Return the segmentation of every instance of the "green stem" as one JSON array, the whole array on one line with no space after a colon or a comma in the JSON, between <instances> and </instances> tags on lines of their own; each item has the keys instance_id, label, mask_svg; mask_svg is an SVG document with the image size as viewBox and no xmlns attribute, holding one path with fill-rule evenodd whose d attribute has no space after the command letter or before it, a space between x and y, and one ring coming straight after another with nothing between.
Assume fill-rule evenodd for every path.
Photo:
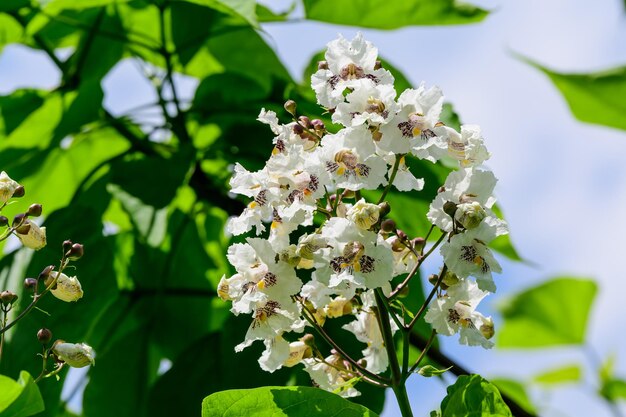
<instances>
[{"instance_id":1,"label":"green stem","mask_svg":"<svg viewBox=\"0 0 626 417\"><path fill-rule=\"evenodd\" d=\"M395 348L391 327L389 313L383 300L384 295L379 287L375 291L375 295L377 307L377 315L379 319L379 324L388 356L392 375L392 385L394 389L400 384L402 383L402 375L398 359Z\"/></svg>"},{"instance_id":2,"label":"green stem","mask_svg":"<svg viewBox=\"0 0 626 417\"><path fill-rule=\"evenodd\" d=\"M0 329L1 331L2 329L2 333L0 333L0 361L1 363L3 349L4 345L4 340L5 336L3 331L7 324L8 315L8 311L3 308L2 309L3 316L2 321L2 326Z\"/></svg>"},{"instance_id":3,"label":"green stem","mask_svg":"<svg viewBox=\"0 0 626 417\"><path fill-rule=\"evenodd\" d=\"M394 181L398 171L401 159L405 155L399 154L396 157L394 165L390 176L389 181L383 192L383 193L379 199L378 204L382 203L383 202L391 187Z\"/></svg>"},{"instance_id":4,"label":"green stem","mask_svg":"<svg viewBox=\"0 0 626 417\"><path fill-rule=\"evenodd\" d=\"M399 385L392 388L397 400L402 416L403 417L413 417L412 409L411 408L408 397L405 384L403 383Z\"/></svg>"},{"instance_id":5,"label":"green stem","mask_svg":"<svg viewBox=\"0 0 626 417\"><path fill-rule=\"evenodd\" d=\"M433 329L431 333L431 335L422 351L420 355L412 367L410 368L406 377L415 371L418 367L430 348L431 345L434 340L436 335L436 331ZM408 340L408 336L410 331L405 332Z\"/></svg>"}]
</instances>

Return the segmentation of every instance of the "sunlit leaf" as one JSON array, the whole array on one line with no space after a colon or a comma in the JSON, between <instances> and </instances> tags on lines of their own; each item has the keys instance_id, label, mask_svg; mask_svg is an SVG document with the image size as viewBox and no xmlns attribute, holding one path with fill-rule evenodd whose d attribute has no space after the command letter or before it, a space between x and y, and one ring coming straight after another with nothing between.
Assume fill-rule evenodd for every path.
<instances>
[{"instance_id":1,"label":"sunlit leaf","mask_svg":"<svg viewBox=\"0 0 626 417\"><path fill-rule=\"evenodd\" d=\"M546 371L534 377L534 382L545 385L554 385L558 384L579 382L582 377L582 371L579 365L573 364Z\"/></svg>"},{"instance_id":2,"label":"sunlit leaf","mask_svg":"<svg viewBox=\"0 0 626 417\"><path fill-rule=\"evenodd\" d=\"M504 323L497 334L497 343L500 347L515 348L531 348L560 345L580 344L584 342L589 313L598 288L593 280L568 277L557 277L542 283L537 286L526 290L514 296L506 302L499 305L504 319Z\"/></svg>"},{"instance_id":3,"label":"sunlit leaf","mask_svg":"<svg viewBox=\"0 0 626 417\"><path fill-rule=\"evenodd\" d=\"M39 413L44 410L44 403L37 385L29 373L25 371L21 371L17 382L3 375L0 375L0 415L3 417L27 417Z\"/></svg>"},{"instance_id":4,"label":"sunlit leaf","mask_svg":"<svg viewBox=\"0 0 626 417\"><path fill-rule=\"evenodd\" d=\"M526 388L524 384L511 379L501 378L494 378L490 380L499 390L503 394L515 401L515 403L525 410L530 413L535 414L536 410L529 397Z\"/></svg>"},{"instance_id":5,"label":"sunlit leaf","mask_svg":"<svg viewBox=\"0 0 626 417\"><path fill-rule=\"evenodd\" d=\"M441 413L442 417L453 417L476 416L486 417L491 416L496 417L512 417L511 412L503 400L500 393L495 385L486 380L479 375L464 375L459 377L455 383L447 388L447 395L443 400L441 404Z\"/></svg>"}]
</instances>

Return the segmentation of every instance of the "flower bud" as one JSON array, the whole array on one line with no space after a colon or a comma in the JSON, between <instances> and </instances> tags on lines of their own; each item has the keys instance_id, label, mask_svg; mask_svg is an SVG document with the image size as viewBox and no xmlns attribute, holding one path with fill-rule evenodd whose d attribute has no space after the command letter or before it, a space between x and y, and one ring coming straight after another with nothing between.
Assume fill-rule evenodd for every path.
<instances>
[{"instance_id":1,"label":"flower bud","mask_svg":"<svg viewBox=\"0 0 626 417\"><path fill-rule=\"evenodd\" d=\"M310 119L306 116L303 115L298 118L300 125L308 129L313 128Z\"/></svg>"},{"instance_id":2,"label":"flower bud","mask_svg":"<svg viewBox=\"0 0 626 417\"><path fill-rule=\"evenodd\" d=\"M4 227L8 226L9 220L6 216L0 216L0 227Z\"/></svg>"},{"instance_id":3,"label":"flower bud","mask_svg":"<svg viewBox=\"0 0 626 417\"><path fill-rule=\"evenodd\" d=\"M16 228L16 232L24 234L28 233L28 228L24 229L20 229L27 225L27 221L26 219L27 217L25 213L20 213L16 215L15 215L12 222L12 227Z\"/></svg>"},{"instance_id":4,"label":"flower bud","mask_svg":"<svg viewBox=\"0 0 626 417\"><path fill-rule=\"evenodd\" d=\"M38 250L46 246L46 228L41 226L41 228L34 223L28 220L26 220L29 226L27 233L23 234L18 230L17 236L20 240L24 246L33 249Z\"/></svg>"},{"instance_id":5,"label":"flower bud","mask_svg":"<svg viewBox=\"0 0 626 417\"><path fill-rule=\"evenodd\" d=\"M83 343L71 344L73 343L66 343L58 339L54 344L51 350L58 360L65 363L70 366L76 368L81 368L86 366L95 364L94 352L91 347Z\"/></svg>"},{"instance_id":6,"label":"flower bud","mask_svg":"<svg viewBox=\"0 0 626 417\"><path fill-rule=\"evenodd\" d=\"M412 239L411 243L414 249L419 252L421 250L424 248L426 242L424 238L420 237L419 237Z\"/></svg>"},{"instance_id":7,"label":"flower bud","mask_svg":"<svg viewBox=\"0 0 626 417\"><path fill-rule=\"evenodd\" d=\"M71 260L77 260L81 258L84 254L84 248L82 244L76 243L71 246L71 248L66 253L66 257Z\"/></svg>"},{"instance_id":8,"label":"flower bud","mask_svg":"<svg viewBox=\"0 0 626 417\"><path fill-rule=\"evenodd\" d=\"M318 70L325 70L329 69L329 67L327 61L319 61L318 64Z\"/></svg>"},{"instance_id":9,"label":"flower bud","mask_svg":"<svg viewBox=\"0 0 626 417\"><path fill-rule=\"evenodd\" d=\"M302 359L307 358L312 356L312 348L302 341L296 341L290 343L289 348L289 354L288 358L284 361L283 365L287 367L292 367L300 363Z\"/></svg>"},{"instance_id":10,"label":"flower bud","mask_svg":"<svg viewBox=\"0 0 626 417\"><path fill-rule=\"evenodd\" d=\"M318 119L313 119L311 122L311 123L313 127L316 132L321 132L325 131L325 125L322 120Z\"/></svg>"},{"instance_id":11,"label":"flower bud","mask_svg":"<svg viewBox=\"0 0 626 417\"><path fill-rule=\"evenodd\" d=\"M443 277L442 284L443 284L447 287L451 287L459 283L461 281L460 280L456 274L449 270L447 270L445 276Z\"/></svg>"},{"instance_id":12,"label":"flower bud","mask_svg":"<svg viewBox=\"0 0 626 417\"><path fill-rule=\"evenodd\" d=\"M16 198L20 198L24 196L25 194L25 190L23 186L19 185L15 190L12 197Z\"/></svg>"},{"instance_id":13,"label":"flower bud","mask_svg":"<svg viewBox=\"0 0 626 417\"><path fill-rule=\"evenodd\" d=\"M391 247L393 252L401 252L405 250L406 249L406 245L397 237L394 237L391 243Z\"/></svg>"},{"instance_id":14,"label":"flower bud","mask_svg":"<svg viewBox=\"0 0 626 417\"><path fill-rule=\"evenodd\" d=\"M399 229L398 229L396 233L397 236L399 240L404 241L406 241L408 237L405 232Z\"/></svg>"},{"instance_id":15,"label":"flower bud","mask_svg":"<svg viewBox=\"0 0 626 417\"><path fill-rule=\"evenodd\" d=\"M382 68L382 64L380 60L376 60L375 62L374 69L375 70L381 69Z\"/></svg>"},{"instance_id":16,"label":"flower bud","mask_svg":"<svg viewBox=\"0 0 626 417\"><path fill-rule=\"evenodd\" d=\"M454 215L455 220L461 224L467 229L471 229L476 228L487 215L485 211L481 205L477 202L471 202L467 203L463 203L458 205L456 211Z\"/></svg>"},{"instance_id":17,"label":"flower bud","mask_svg":"<svg viewBox=\"0 0 626 417\"><path fill-rule=\"evenodd\" d=\"M52 333L49 329L45 328L41 328L37 333L37 338L39 342L45 345L45 344L49 343L52 338Z\"/></svg>"},{"instance_id":18,"label":"flower bud","mask_svg":"<svg viewBox=\"0 0 626 417\"><path fill-rule=\"evenodd\" d=\"M480 329L481 334L487 339L491 339L494 335L495 333L494 324L491 318L486 318L482 325L481 325L479 331Z\"/></svg>"},{"instance_id":19,"label":"flower bud","mask_svg":"<svg viewBox=\"0 0 626 417\"><path fill-rule=\"evenodd\" d=\"M457 205L455 203L448 201L443 205L443 211L451 217L454 218L455 213L457 209Z\"/></svg>"},{"instance_id":20,"label":"flower bud","mask_svg":"<svg viewBox=\"0 0 626 417\"><path fill-rule=\"evenodd\" d=\"M430 284L435 285L437 283L439 276L436 274L431 274L430 276L429 274L428 280Z\"/></svg>"},{"instance_id":21,"label":"flower bud","mask_svg":"<svg viewBox=\"0 0 626 417\"><path fill-rule=\"evenodd\" d=\"M395 231L396 229L396 224L394 220L390 219L385 219L381 224L381 230L386 233L391 233Z\"/></svg>"},{"instance_id":22,"label":"flower bud","mask_svg":"<svg viewBox=\"0 0 626 417\"><path fill-rule=\"evenodd\" d=\"M26 215L33 217L39 217L42 213L42 205L40 204L32 204L27 211Z\"/></svg>"},{"instance_id":23,"label":"flower bud","mask_svg":"<svg viewBox=\"0 0 626 417\"><path fill-rule=\"evenodd\" d=\"M388 202L384 202L380 204L379 203L380 211L380 217L384 217L391 212L391 207Z\"/></svg>"},{"instance_id":24,"label":"flower bud","mask_svg":"<svg viewBox=\"0 0 626 417\"><path fill-rule=\"evenodd\" d=\"M44 280L46 286L50 285L51 282L47 282L50 277L51 272L54 270L55 266L53 265L49 265L40 272L37 279L40 280Z\"/></svg>"},{"instance_id":25,"label":"flower bud","mask_svg":"<svg viewBox=\"0 0 626 417\"><path fill-rule=\"evenodd\" d=\"M295 134L299 136L302 136L304 132L304 128L300 125L299 124L295 124L292 129Z\"/></svg>"},{"instance_id":26,"label":"flower bud","mask_svg":"<svg viewBox=\"0 0 626 417\"><path fill-rule=\"evenodd\" d=\"M68 302L72 302L76 301L81 298L82 298L83 294L82 288L80 283L76 277L69 277L61 272L59 276L56 283L56 288L51 289L51 293L57 298L63 301Z\"/></svg>"},{"instance_id":27,"label":"flower bud","mask_svg":"<svg viewBox=\"0 0 626 417\"><path fill-rule=\"evenodd\" d=\"M425 377L439 376L451 369L452 367L440 370L436 368L431 365L425 365L419 369L417 373Z\"/></svg>"},{"instance_id":28,"label":"flower bud","mask_svg":"<svg viewBox=\"0 0 626 417\"><path fill-rule=\"evenodd\" d=\"M358 365L362 368L367 368L367 363L366 359L362 358L357 361L357 365Z\"/></svg>"},{"instance_id":29,"label":"flower bud","mask_svg":"<svg viewBox=\"0 0 626 417\"><path fill-rule=\"evenodd\" d=\"M313 334L305 334L304 336L299 339L300 340L310 347L314 347L315 345L315 338Z\"/></svg>"},{"instance_id":30,"label":"flower bud","mask_svg":"<svg viewBox=\"0 0 626 417\"><path fill-rule=\"evenodd\" d=\"M284 109L290 114L295 117L296 113L297 105L295 101L293 100L287 100L284 104Z\"/></svg>"},{"instance_id":31,"label":"flower bud","mask_svg":"<svg viewBox=\"0 0 626 417\"><path fill-rule=\"evenodd\" d=\"M6 290L0 293L0 300L4 306L12 305L18 298L17 294L7 290Z\"/></svg>"},{"instance_id":32,"label":"flower bud","mask_svg":"<svg viewBox=\"0 0 626 417\"><path fill-rule=\"evenodd\" d=\"M346 217L355 223L360 229L369 230L372 226L378 222L380 214L381 208L377 205L365 202L365 200L361 199L352 207L346 212Z\"/></svg>"},{"instance_id":33,"label":"flower bud","mask_svg":"<svg viewBox=\"0 0 626 417\"><path fill-rule=\"evenodd\" d=\"M32 278L26 278L24 281L24 285L26 289L35 291L38 283L36 279Z\"/></svg>"},{"instance_id":34,"label":"flower bud","mask_svg":"<svg viewBox=\"0 0 626 417\"><path fill-rule=\"evenodd\" d=\"M23 187L15 181L11 179L5 171L0 172L0 203L5 203L12 197L20 197L16 194L22 193L22 197L24 195L23 191ZM21 191L18 191L18 188L21 188Z\"/></svg>"},{"instance_id":35,"label":"flower bud","mask_svg":"<svg viewBox=\"0 0 626 417\"><path fill-rule=\"evenodd\" d=\"M67 253L71 248L73 244L74 243L70 240L66 240L62 243L63 253Z\"/></svg>"}]
</instances>

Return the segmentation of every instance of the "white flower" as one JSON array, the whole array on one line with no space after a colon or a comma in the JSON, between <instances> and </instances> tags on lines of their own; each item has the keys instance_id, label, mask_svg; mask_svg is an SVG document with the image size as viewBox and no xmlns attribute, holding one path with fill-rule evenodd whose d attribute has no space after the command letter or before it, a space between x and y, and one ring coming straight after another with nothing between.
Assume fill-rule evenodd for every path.
<instances>
[{"instance_id":1,"label":"white flower","mask_svg":"<svg viewBox=\"0 0 626 417\"><path fill-rule=\"evenodd\" d=\"M496 200L493 193L497 180L492 172L476 169L467 168L451 172L448 176L444 185L444 191L439 193L431 204L427 217L432 223L441 229L448 232L453 230L453 224L452 217L444 210L444 206L448 201L457 205L468 203L472 204L477 203L484 209L489 209L495 204ZM465 209L469 210L471 206L462 207L457 220L465 227L463 215ZM490 210L484 214L493 216L493 215ZM472 221L476 220L475 216Z\"/></svg>"},{"instance_id":2,"label":"white flower","mask_svg":"<svg viewBox=\"0 0 626 417\"><path fill-rule=\"evenodd\" d=\"M371 189L376 189L382 184L386 184L387 163L375 153L375 148L370 133L365 127L361 127L344 129L333 135L326 135L322 141L322 146L319 150L319 158L320 162L335 183L337 188L345 188L350 190Z\"/></svg>"},{"instance_id":3,"label":"white flower","mask_svg":"<svg viewBox=\"0 0 626 417\"><path fill-rule=\"evenodd\" d=\"M345 368L345 364L342 358L338 356L331 355L322 362L314 358L304 359L305 369L312 379L320 388L330 392L334 392L343 397L354 397L361 394L353 387L359 379L356 374Z\"/></svg>"},{"instance_id":4,"label":"white flower","mask_svg":"<svg viewBox=\"0 0 626 417\"><path fill-rule=\"evenodd\" d=\"M427 91L423 82L417 90L410 89L406 90L400 95L398 102L400 109L394 117L381 127L382 137L378 144L381 149L398 154L405 154L411 152L420 159L427 159L434 162L446 153L447 143L432 130L438 125L444 97L438 87L431 87Z\"/></svg>"},{"instance_id":5,"label":"white flower","mask_svg":"<svg viewBox=\"0 0 626 417\"><path fill-rule=\"evenodd\" d=\"M341 36L328 44L328 48L325 55L326 61L326 68L322 68L312 75L311 80L312 87L315 91L318 103L327 108L333 108L344 100L343 94L346 89L352 87L354 82L363 79L369 80L375 84L393 84L393 76L388 71L381 68L377 70L377 49L369 42L365 41L360 32L351 42Z\"/></svg>"},{"instance_id":6,"label":"white flower","mask_svg":"<svg viewBox=\"0 0 626 417\"><path fill-rule=\"evenodd\" d=\"M494 345L486 336L492 337L493 332L493 322L475 310L480 301L486 296L487 292L480 290L476 283L466 279L449 288L446 295L435 300L431 305L425 316L425 321L431 324L437 333L449 336L460 332L460 343L472 346L479 345L489 349ZM485 329L490 327L491 333Z\"/></svg>"},{"instance_id":7,"label":"white flower","mask_svg":"<svg viewBox=\"0 0 626 417\"><path fill-rule=\"evenodd\" d=\"M406 160L405 157L401 157L393 184L396 189L403 192L414 191L412 190L420 191L424 188L424 180L416 178L411 172L406 164ZM385 157L385 159L391 167L389 168L388 177L390 178L393 170L393 166L396 156L390 154Z\"/></svg>"},{"instance_id":8,"label":"white flower","mask_svg":"<svg viewBox=\"0 0 626 417\"><path fill-rule=\"evenodd\" d=\"M69 277L61 272L56 282L56 287L50 290L53 296L63 301L68 302L73 302L78 300L83 297L83 291L80 283L77 277Z\"/></svg>"},{"instance_id":9,"label":"white flower","mask_svg":"<svg viewBox=\"0 0 626 417\"><path fill-rule=\"evenodd\" d=\"M15 191L20 185L20 184L10 178L6 172L2 171L0 174L0 203L6 203L13 195Z\"/></svg>"},{"instance_id":10,"label":"white flower","mask_svg":"<svg viewBox=\"0 0 626 417\"><path fill-rule=\"evenodd\" d=\"M371 125L378 125L386 123L395 113L397 106L395 102L396 92L392 85L377 85L366 79L356 81L353 86L354 90L346 96L346 101L338 104L332 116L332 121L343 125L347 127L352 126L358 126L367 123Z\"/></svg>"},{"instance_id":11,"label":"white flower","mask_svg":"<svg viewBox=\"0 0 626 417\"><path fill-rule=\"evenodd\" d=\"M484 220L478 227L453 236L450 240L442 245L440 250L446 264L451 272L462 278L470 276L476 277L479 288L486 291L495 292L496 288L492 275L493 272L498 273L502 273L501 267L488 247L486 243L492 240L497 236L506 233L506 223L501 220L490 217Z\"/></svg>"},{"instance_id":12,"label":"white flower","mask_svg":"<svg viewBox=\"0 0 626 417\"><path fill-rule=\"evenodd\" d=\"M95 354L93 348L83 343L71 344L73 343L66 343L59 340L53 346L51 350L59 360L74 368L81 368L86 366L95 364Z\"/></svg>"},{"instance_id":13,"label":"white flower","mask_svg":"<svg viewBox=\"0 0 626 417\"><path fill-rule=\"evenodd\" d=\"M366 369L371 372L378 374L384 372L388 366L388 357L385 349L383 337L379 327L377 318L374 312L368 309L363 309L357 315L355 320L341 327L353 333L359 341L367 344L367 348L362 351L366 364Z\"/></svg>"},{"instance_id":14,"label":"white flower","mask_svg":"<svg viewBox=\"0 0 626 417\"><path fill-rule=\"evenodd\" d=\"M265 339L264 342L266 348L259 359L258 362L260 366L264 371L272 373L282 367L285 361L289 360L290 352L290 347L289 342L285 341L281 335L279 335L274 338Z\"/></svg>"},{"instance_id":15,"label":"white flower","mask_svg":"<svg viewBox=\"0 0 626 417\"><path fill-rule=\"evenodd\" d=\"M24 220L23 225L30 225L27 234L15 233L23 245L31 249L38 250L46 246L47 242L46 235L46 227L40 227L32 221L28 220Z\"/></svg>"},{"instance_id":16,"label":"white flower","mask_svg":"<svg viewBox=\"0 0 626 417\"><path fill-rule=\"evenodd\" d=\"M302 341L298 340L289 344L289 354L287 358L284 362L282 366L292 367L299 363L306 358L311 357L312 353L312 348Z\"/></svg>"},{"instance_id":17,"label":"white flower","mask_svg":"<svg viewBox=\"0 0 626 417\"><path fill-rule=\"evenodd\" d=\"M434 130L436 134L445 138L448 144L448 154L453 158L459 161L461 167L477 166L481 164L486 160L490 158L490 154L486 148L481 134L480 127L476 125L462 125L460 134L450 127L444 126L438 127Z\"/></svg>"}]
</instances>

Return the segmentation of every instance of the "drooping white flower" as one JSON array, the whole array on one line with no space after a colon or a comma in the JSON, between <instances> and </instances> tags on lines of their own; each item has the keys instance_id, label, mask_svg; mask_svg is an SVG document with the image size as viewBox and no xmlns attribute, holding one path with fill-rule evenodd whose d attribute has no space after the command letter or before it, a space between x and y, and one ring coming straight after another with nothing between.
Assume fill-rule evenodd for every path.
<instances>
[{"instance_id":1,"label":"drooping white flower","mask_svg":"<svg viewBox=\"0 0 626 417\"><path fill-rule=\"evenodd\" d=\"M0 174L0 203L6 203L13 195L15 191L20 185L20 184L10 178L6 172L2 171Z\"/></svg>"},{"instance_id":2,"label":"drooping white flower","mask_svg":"<svg viewBox=\"0 0 626 417\"><path fill-rule=\"evenodd\" d=\"M354 334L359 341L367 344L367 348L362 351L366 364L366 369L371 372L378 374L384 372L388 366L388 357L385 349L383 337L378 324L378 320L374 312L368 309L363 309L357 315L355 320L343 326L343 329L347 330Z\"/></svg>"},{"instance_id":3,"label":"drooping white flower","mask_svg":"<svg viewBox=\"0 0 626 417\"><path fill-rule=\"evenodd\" d=\"M461 167L477 166L481 164L486 160L490 158L490 154L484 144L484 140L481 134L480 126L475 125L462 125L460 133L448 126L442 126L434 129L435 133L446 139L448 146L448 155L459 161Z\"/></svg>"},{"instance_id":4,"label":"drooping white flower","mask_svg":"<svg viewBox=\"0 0 626 417\"><path fill-rule=\"evenodd\" d=\"M84 343L67 343L58 339L54 344L51 350L59 360L74 368L81 368L86 366L95 364L95 354L93 348Z\"/></svg>"},{"instance_id":5,"label":"drooping white flower","mask_svg":"<svg viewBox=\"0 0 626 417\"><path fill-rule=\"evenodd\" d=\"M433 301L424 317L426 322L430 323L439 334L451 336L456 333L460 333L460 343L472 346L479 345L490 349L494 344L489 339L493 333L493 324L490 318L486 318L476 310L479 303L488 293L480 289L473 281L466 279L449 288L444 296Z\"/></svg>"},{"instance_id":6,"label":"drooping white flower","mask_svg":"<svg viewBox=\"0 0 626 417\"><path fill-rule=\"evenodd\" d=\"M17 232L15 233L23 245L31 249L37 250L41 249L46 246L47 242L46 235L46 227L40 227L35 223L27 219L21 224L25 225L29 225L28 232L24 234Z\"/></svg>"},{"instance_id":7,"label":"drooping white flower","mask_svg":"<svg viewBox=\"0 0 626 417\"><path fill-rule=\"evenodd\" d=\"M339 355L330 355L322 361L314 358L304 359L305 369L315 383L322 389L336 393L343 397L354 397L361 394L354 387L359 378L357 378L357 374L346 368L344 360Z\"/></svg>"},{"instance_id":8,"label":"drooping white flower","mask_svg":"<svg viewBox=\"0 0 626 417\"><path fill-rule=\"evenodd\" d=\"M78 300L83 297L83 291L80 283L77 277L69 277L63 273L60 273L57 279L56 283L56 287L50 290L53 296L63 301L68 302L74 302Z\"/></svg>"}]
</instances>

